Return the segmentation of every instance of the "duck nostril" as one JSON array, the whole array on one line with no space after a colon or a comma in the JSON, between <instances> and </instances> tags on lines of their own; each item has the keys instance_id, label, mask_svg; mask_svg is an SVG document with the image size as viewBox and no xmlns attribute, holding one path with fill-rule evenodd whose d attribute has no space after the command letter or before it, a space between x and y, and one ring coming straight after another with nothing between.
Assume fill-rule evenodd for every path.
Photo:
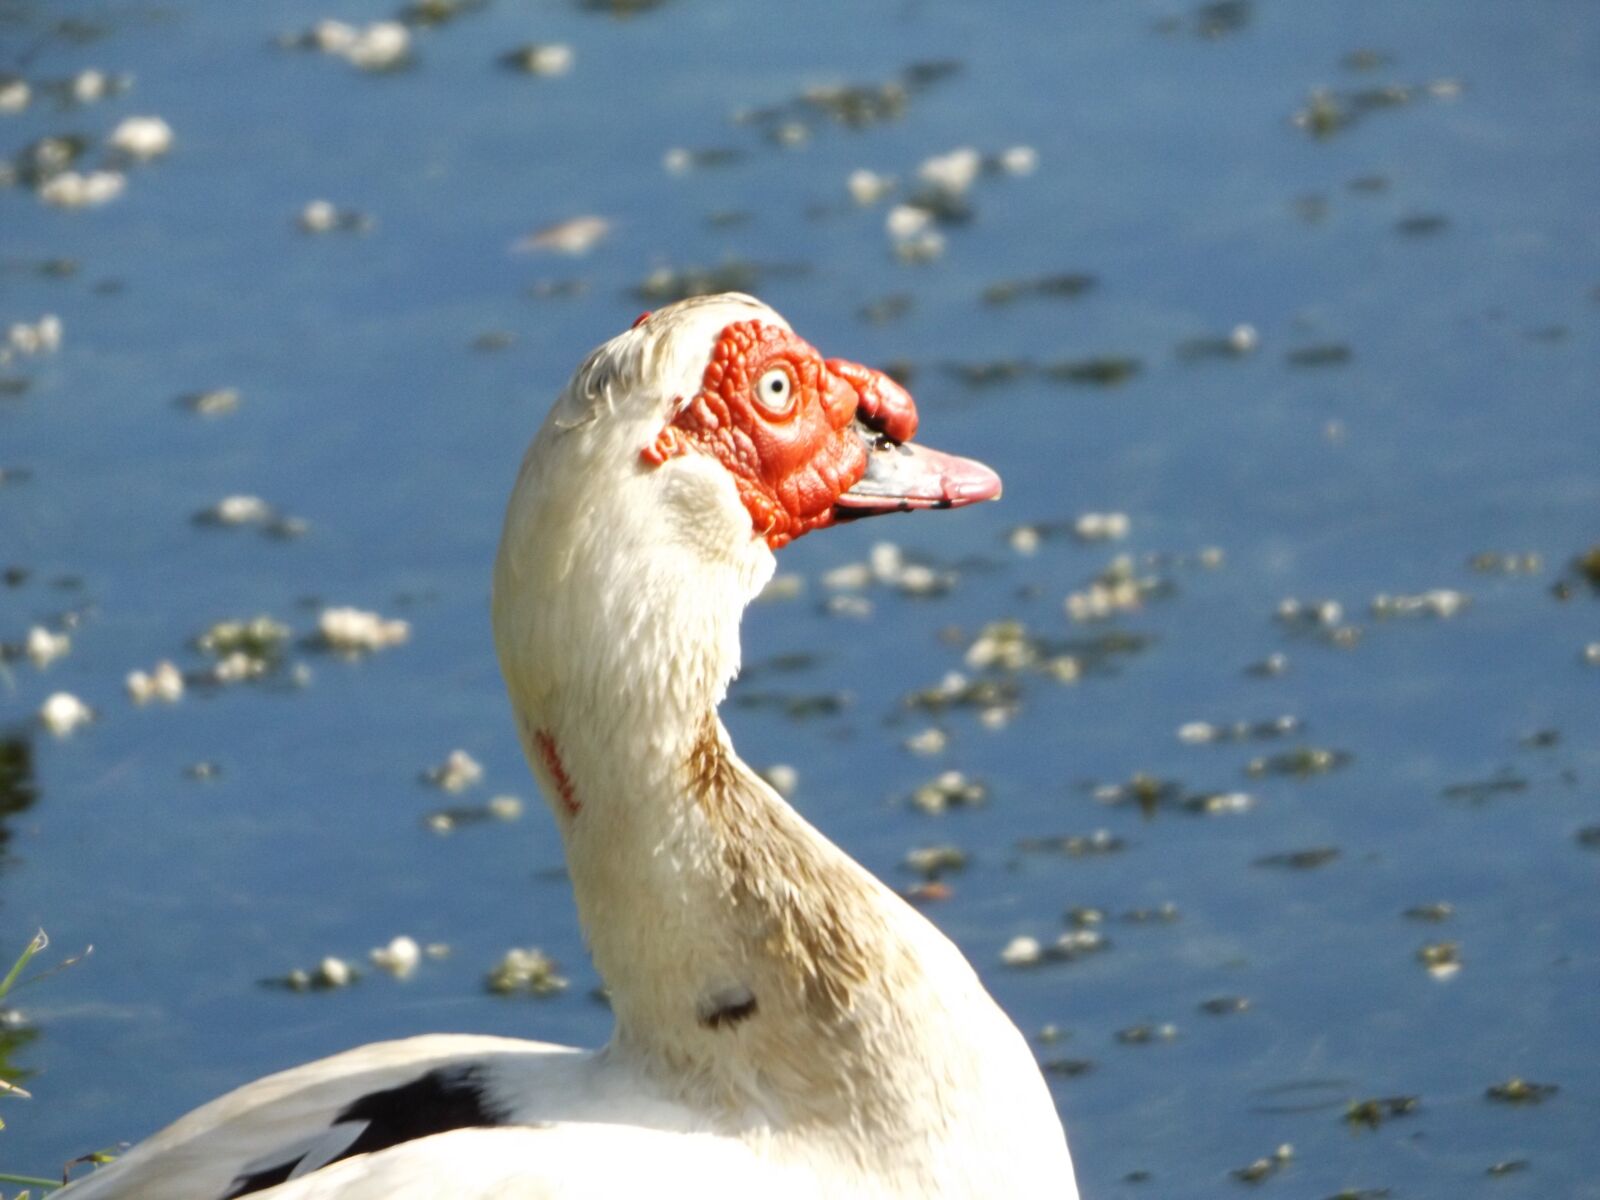
<instances>
[{"instance_id":1,"label":"duck nostril","mask_svg":"<svg viewBox=\"0 0 1600 1200\"><path fill-rule=\"evenodd\" d=\"M829 359L826 364L830 372L850 386L857 396L856 419L869 430L887 435L896 442L909 441L916 433L917 417L914 402L904 387L886 374L847 360Z\"/></svg>"},{"instance_id":2,"label":"duck nostril","mask_svg":"<svg viewBox=\"0 0 1600 1200\"><path fill-rule=\"evenodd\" d=\"M887 431L890 419L888 414L880 408L870 408L865 403L858 407L855 419L878 436L880 440L893 441Z\"/></svg>"}]
</instances>

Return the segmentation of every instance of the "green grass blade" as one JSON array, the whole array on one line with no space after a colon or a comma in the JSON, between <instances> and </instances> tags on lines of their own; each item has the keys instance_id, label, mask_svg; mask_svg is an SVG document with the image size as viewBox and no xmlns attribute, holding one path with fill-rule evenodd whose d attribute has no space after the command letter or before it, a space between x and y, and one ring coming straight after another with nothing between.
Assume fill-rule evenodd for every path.
<instances>
[{"instance_id":1,"label":"green grass blade","mask_svg":"<svg viewBox=\"0 0 1600 1200\"><path fill-rule=\"evenodd\" d=\"M55 1190L63 1186L59 1181L36 1177L6 1173L0 1173L0 1182L22 1184Z\"/></svg>"},{"instance_id":2,"label":"green grass blade","mask_svg":"<svg viewBox=\"0 0 1600 1200\"><path fill-rule=\"evenodd\" d=\"M45 932L40 929L0 983L0 998L4 997L10 990L30 960L49 945L49 939Z\"/></svg>"}]
</instances>

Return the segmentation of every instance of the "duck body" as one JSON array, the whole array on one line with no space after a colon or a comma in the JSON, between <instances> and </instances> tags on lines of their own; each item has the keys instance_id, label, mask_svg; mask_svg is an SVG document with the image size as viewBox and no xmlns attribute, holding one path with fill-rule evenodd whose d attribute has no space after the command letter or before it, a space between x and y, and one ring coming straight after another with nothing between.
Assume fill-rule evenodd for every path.
<instances>
[{"instance_id":1,"label":"duck body","mask_svg":"<svg viewBox=\"0 0 1600 1200\"><path fill-rule=\"evenodd\" d=\"M976 464L907 445L916 425L909 395L875 371L820 356L767 307L744 295L692 299L656 312L591 354L563 392L527 454L510 503L495 572L492 611L496 642L523 746L560 831L584 932L617 1018L611 1042L594 1053L508 1039L437 1035L371 1045L260 1080L206 1105L67 1190L67 1198L350 1200L384 1197L813 1197L1077 1197L1065 1135L1030 1049L957 949L934 926L814 829L737 757L716 710L739 665L739 618L774 570L774 548L846 516L968 503L998 493L998 479Z\"/></svg>"}]
</instances>

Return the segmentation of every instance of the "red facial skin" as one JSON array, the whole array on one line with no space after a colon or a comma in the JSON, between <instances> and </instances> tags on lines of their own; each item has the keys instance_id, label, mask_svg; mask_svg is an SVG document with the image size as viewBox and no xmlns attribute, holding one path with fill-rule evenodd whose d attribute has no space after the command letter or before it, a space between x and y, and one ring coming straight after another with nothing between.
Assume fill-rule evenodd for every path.
<instances>
[{"instance_id":1,"label":"red facial skin","mask_svg":"<svg viewBox=\"0 0 1600 1200\"><path fill-rule=\"evenodd\" d=\"M861 479L867 468L867 452L853 424L858 414L869 426L899 443L910 439L918 425L914 404L908 392L882 374L846 360L827 360L792 332L752 319L722 329L696 395L640 457L653 466L693 449L716 457L732 474L756 532L774 549L834 521L834 502ZM758 383L774 368L786 371L790 385L786 404L777 412L756 397Z\"/></svg>"}]
</instances>

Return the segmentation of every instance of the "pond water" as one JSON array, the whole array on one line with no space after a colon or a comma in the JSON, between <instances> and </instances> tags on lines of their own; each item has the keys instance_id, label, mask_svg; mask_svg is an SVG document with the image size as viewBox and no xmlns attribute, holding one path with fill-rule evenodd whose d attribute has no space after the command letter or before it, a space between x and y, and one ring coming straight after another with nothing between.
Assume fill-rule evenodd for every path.
<instances>
[{"instance_id":1,"label":"pond water","mask_svg":"<svg viewBox=\"0 0 1600 1200\"><path fill-rule=\"evenodd\" d=\"M487 633L487 581L503 503L523 446L579 357L668 292L723 285L757 291L822 349L907 375L930 443L985 459L1007 480L1001 504L866 523L805 539L779 558L792 592L750 610L743 678L723 711L748 761L798 767L797 807L957 939L1048 1063L1087 1197L1212 1197L1242 1190L1258 1159L1274 1195L1600 1197L1600 402L1600 9L1585 1L1122 3L511 3L412 6L408 60L371 71L372 40L340 52L286 45L322 19L389 21L395 1L0 3L0 265L0 369L0 947L8 963L41 925L53 940L32 971L94 945L88 959L14 991L5 1062L33 1099L0 1097L0 1170L50 1176L75 1155L146 1135L198 1102L257 1075L369 1039L463 1029L596 1044L609 1028L574 923L555 833L522 763ZM266 614L293 631L274 670L253 681L203 687L216 662L193 643L217 622ZM309 644L325 606L351 605L410 623L405 644L349 660ZM483 978L510 947L552 954L571 986L545 999L489 995ZM121 163L106 141L126 116L161 116L174 141L149 162ZM366 966L367 950L400 935L449 947L402 981ZM335 955L365 968L352 987L301 992L262 984ZM180 701L133 703L124 678L169 659L192 678ZM982 785L985 803L930 814L910 798L947 770ZM606 224L581 257L528 235L586 215ZM52 693L78 696L96 718L59 737L35 717ZM485 777L456 796L419 778L461 748ZM429 821L505 794L525 802L521 820ZM966 856L930 888L906 856L941 845ZM260 497L239 525L194 519L228 497ZM42 667L24 652L34 626L71 644ZM40 138L82 135L69 181ZM881 579L853 589L829 572L877 556ZM1487 1092L1517 1079L1558 1088L1510 1103ZM499 60L533 42L548 49L525 71Z\"/></svg>"}]
</instances>

